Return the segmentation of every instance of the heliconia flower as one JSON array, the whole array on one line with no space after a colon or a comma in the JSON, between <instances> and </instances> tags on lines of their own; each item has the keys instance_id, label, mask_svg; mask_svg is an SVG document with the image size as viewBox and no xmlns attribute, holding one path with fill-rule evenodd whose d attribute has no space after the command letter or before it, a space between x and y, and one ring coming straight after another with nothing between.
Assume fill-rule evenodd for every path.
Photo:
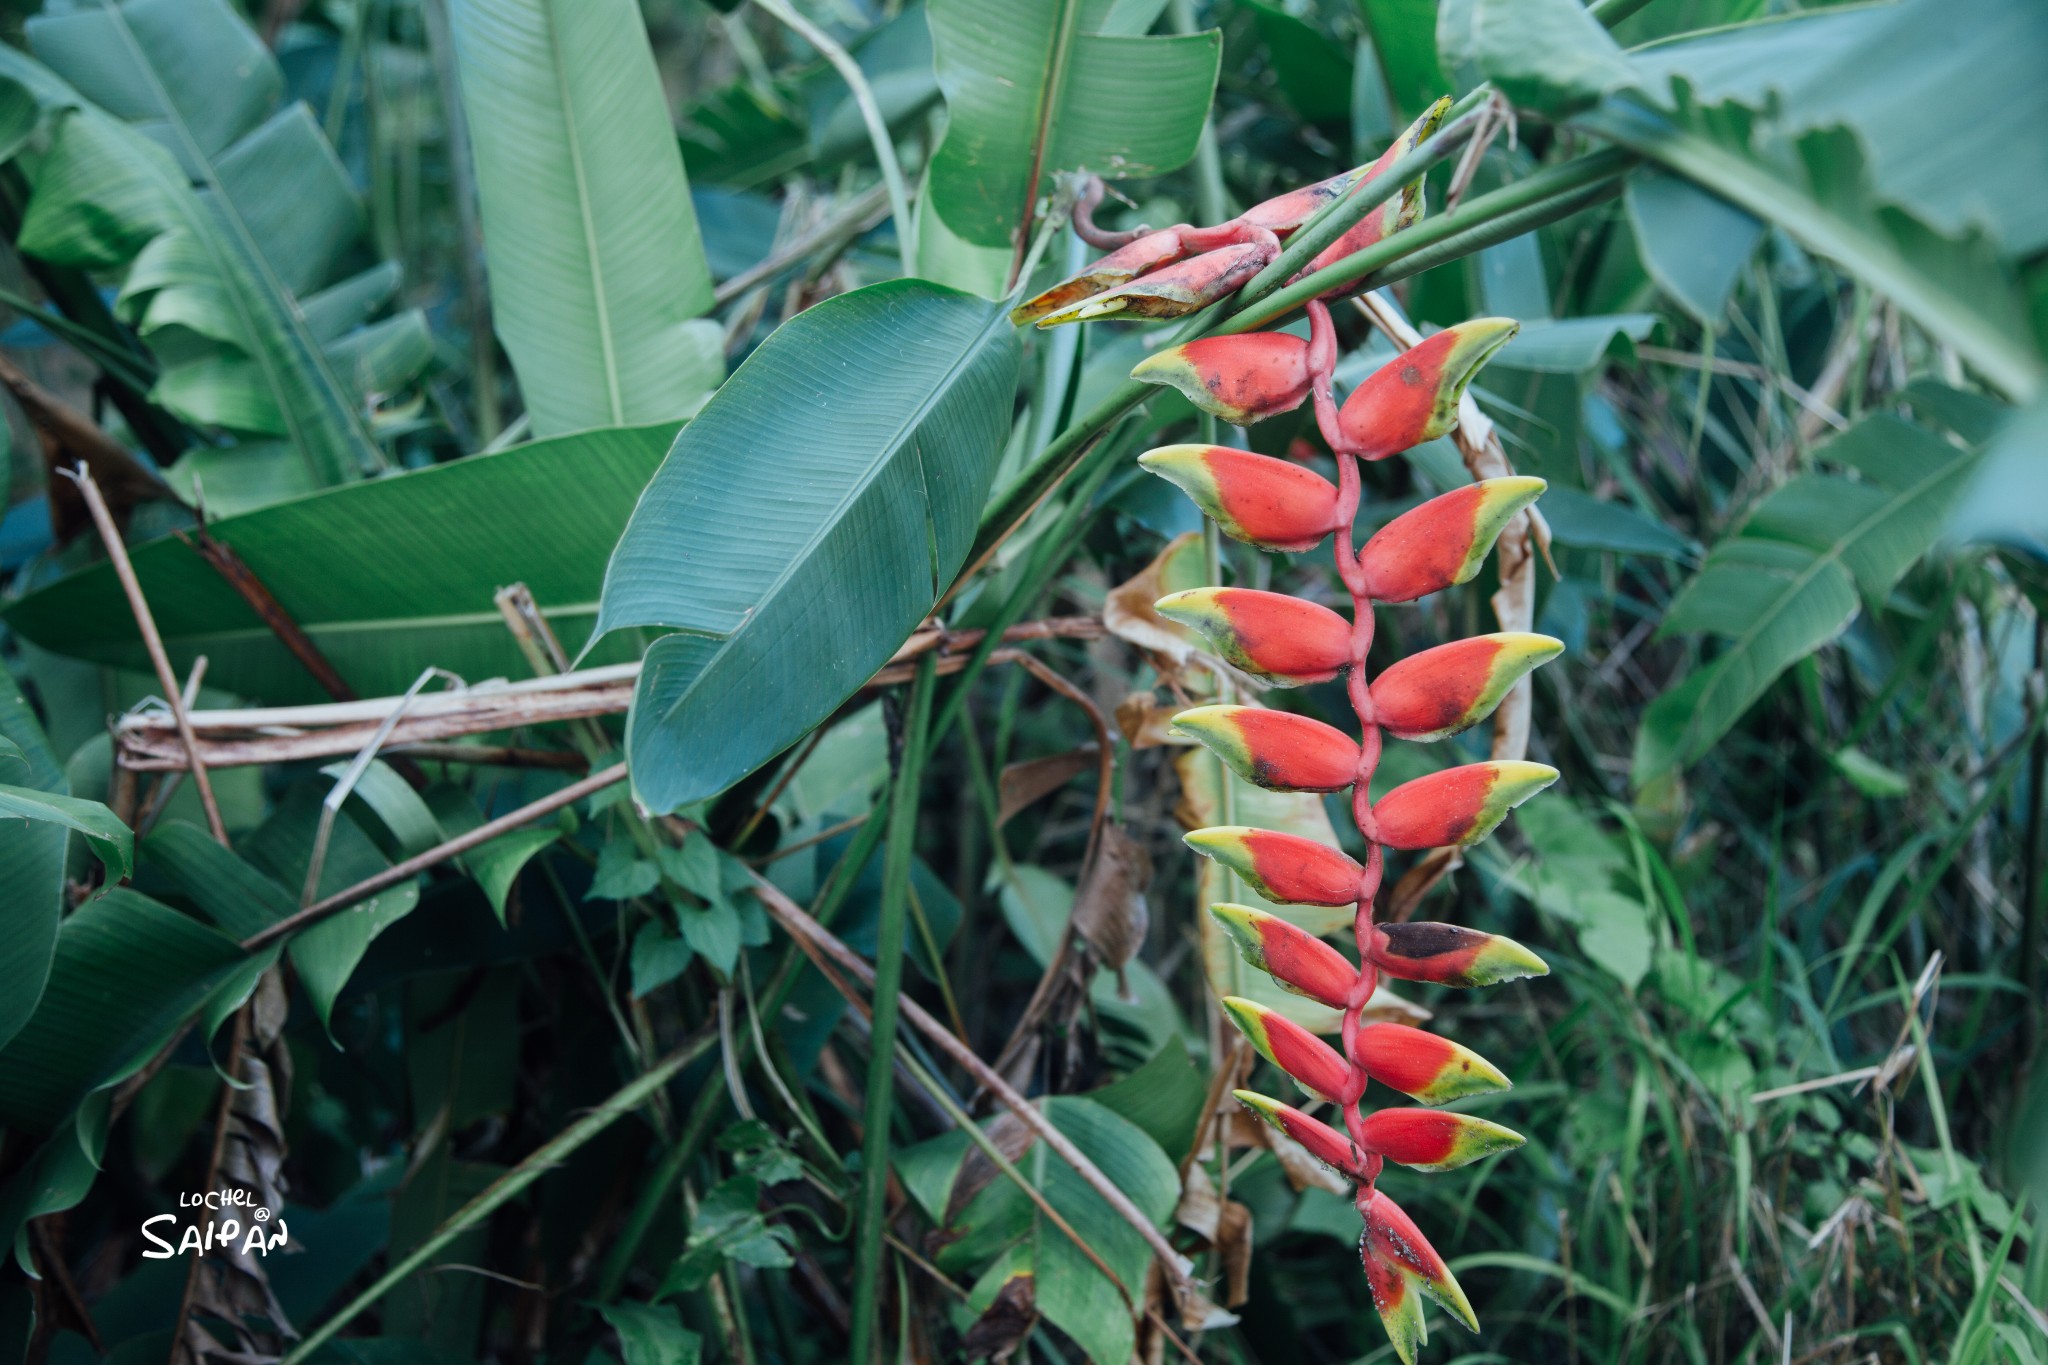
<instances>
[{"instance_id":1,"label":"heliconia flower","mask_svg":"<svg viewBox=\"0 0 2048 1365\"><path fill-rule=\"evenodd\" d=\"M1393 1108L1379 1110L1363 1119L1360 1132L1369 1150L1399 1164L1427 1171L1446 1171L1461 1167L1484 1157L1521 1146L1526 1139L1508 1128L1470 1115L1434 1109Z\"/></svg>"},{"instance_id":2,"label":"heliconia flower","mask_svg":"<svg viewBox=\"0 0 2048 1365\"><path fill-rule=\"evenodd\" d=\"M1440 1104L1465 1096L1512 1088L1506 1076L1475 1052L1441 1036L1399 1024L1374 1023L1360 1030L1357 1060L1372 1079L1426 1104Z\"/></svg>"},{"instance_id":3,"label":"heliconia flower","mask_svg":"<svg viewBox=\"0 0 2048 1365\"><path fill-rule=\"evenodd\" d=\"M1216 826L1190 831L1182 837L1188 846L1236 871L1264 898L1275 903L1320 906L1340 906L1357 902L1363 868L1340 850L1302 836L1243 826Z\"/></svg>"},{"instance_id":4,"label":"heliconia flower","mask_svg":"<svg viewBox=\"0 0 2048 1365\"><path fill-rule=\"evenodd\" d=\"M1247 210L1234 221L1240 224L1269 230L1284 239L1315 216L1323 207L1346 193L1369 173L1369 168L1359 167L1268 199Z\"/></svg>"},{"instance_id":5,"label":"heliconia flower","mask_svg":"<svg viewBox=\"0 0 2048 1365\"><path fill-rule=\"evenodd\" d=\"M1499 760L1453 767L1406 783L1389 792L1373 805L1380 841L1390 848L1409 850L1476 844L1500 824L1509 810L1558 779L1558 771L1546 765L1517 760Z\"/></svg>"},{"instance_id":6,"label":"heliconia flower","mask_svg":"<svg viewBox=\"0 0 2048 1365\"><path fill-rule=\"evenodd\" d=\"M1445 1263L1402 1210L1376 1189L1362 1208L1366 1226L1361 1241L1361 1255L1377 1309L1400 1359L1407 1365L1414 1365L1417 1348L1427 1339L1420 1296L1426 1295L1473 1332L1478 1330L1477 1319L1466 1296Z\"/></svg>"},{"instance_id":7,"label":"heliconia flower","mask_svg":"<svg viewBox=\"0 0 2048 1365\"><path fill-rule=\"evenodd\" d=\"M1097 294L1039 318L1036 325L1042 328L1114 315L1159 319L1184 316L1229 296L1251 279L1269 260L1268 250L1254 243L1238 243L1224 246L1141 275L1131 283Z\"/></svg>"},{"instance_id":8,"label":"heliconia flower","mask_svg":"<svg viewBox=\"0 0 2048 1365\"><path fill-rule=\"evenodd\" d=\"M1355 1178L1363 1178L1363 1161L1348 1137L1316 1119L1291 1106L1249 1090L1237 1089L1232 1093L1248 1110L1302 1146L1314 1157L1340 1174Z\"/></svg>"},{"instance_id":9,"label":"heliconia flower","mask_svg":"<svg viewBox=\"0 0 2048 1365\"><path fill-rule=\"evenodd\" d=\"M1385 202L1373 209L1313 259L1307 269L1311 273L1375 244L1392 233L1410 226L1423 215L1423 179L1418 177ZM1436 131L1452 104L1448 97L1437 100L1369 167L1351 173L1352 179L1347 189L1362 187L1390 167L1393 161L1411 151Z\"/></svg>"},{"instance_id":10,"label":"heliconia flower","mask_svg":"<svg viewBox=\"0 0 2048 1365\"><path fill-rule=\"evenodd\" d=\"M1310 1032L1273 1009L1242 997L1228 996L1221 1001L1226 1012L1262 1056L1280 1068L1313 1097L1343 1103L1352 1084L1350 1069L1341 1054Z\"/></svg>"},{"instance_id":11,"label":"heliconia flower","mask_svg":"<svg viewBox=\"0 0 2048 1365\"><path fill-rule=\"evenodd\" d=\"M1126 285L1148 272L1179 261L1185 253L1178 229L1167 229L1145 234L1092 263L1080 273L1048 289L1011 311L1011 321L1021 325L1070 306L1097 294Z\"/></svg>"},{"instance_id":12,"label":"heliconia flower","mask_svg":"<svg viewBox=\"0 0 2048 1365\"><path fill-rule=\"evenodd\" d=\"M1563 643L1549 636L1509 631L1473 637L1426 650L1392 664L1370 683L1377 722L1390 734L1410 741L1434 741L1484 720L1523 676L1562 652Z\"/></svg>"},{"instance_id":13,"label":"heliconia flower","mask_svg":"<svg viewBox=\"0 0 2048 1365\"><path fill-rule=\"evenodd\" d=\"M1476 575L1487 554L1509 521L1548 487L1541 478L1515 476L1483 480L1436 497L1392 519L1369 539L1358 556L1370 596L1377 601L1406 602L1468 581Z\"/></svg>"},{"instance_id":14,"label":"heliconia flower","mask_svg":"<svg viewBox=\"0 0 2048 1365\"><path fill-rule=\"evenodd\" d=\"M1220 656L1238 668L1279 686L1297 686L1330 680L1350 664L1351 623L1327 607L1284 594L1249 589L1204 587L1168 594L1154 604L1159 614L1204 634Z\"/></svg>"},{"instance_id":15,"label":"heliconia flower","mask_svg":"<svg viewBox=\"0 0 2048 1365\"><path fill-rule=\"evenodd\" d=\"M1431 982L1455 987L1478 988L1527 977L1548 975L1547 963L1515 940L1447 924L1428 922L1398 922L1376 925L1368 953L1370 962L1386 973L1404 980Z\"/></svg>"},{"instance_id":16,"label":"heliconia flower","mask_svg":"<svg viewBox=\"0 0 2048 1365\"><path fill-rule=\"evenodd\" d=\"M1232 425L1245 426L1298 407L1310 394L1307 340L1287 333L1248 333L1239 335L1207 337L1160 350L1135 366L1130 375L1141 382L1173 386L1198 408Z\"/></svg>"},{"instance_id":17,"label":"heliconia flower","mask_svg":"<svg viewBox=\"0 0 2048 1365\"><path fill-rule=\"evenodd\" d=\"M1275 791L1336 791L1351 787L1356 775L1360 747L1344 732L1312 718L1262 707L1221 704L1194 708L1175 715L1174 730L1199 740L1248 782Z\"/></svg>"},{"instance_id":18,"label":"heliconia flower","mask_svg":"<svg viewBox=\"0 0 2048 1365\"><path fill-rule=\"evenodd\" d=\"M1385 458L1449 433L1456 424L1459 403L1468 384L1481 365L1512 338L1520 324L1505 318L1480 318L1444 329L1397 356L1359 385L1345 401L1338 413L1339 431L1355 454L1370 461Z\"/></svg>"},{"instance_id":19,"label":"heliconia flower","mask_svg":"<svg viewBox=\"0 0 2048 1365\"><path fill-rule=\"evenodd\" d=\"M1310 550L1338 526L1338 492L1334 485L1310 469L1278 459L1224 446L1180 443L1148 451L1138 457L1139 465L1179 486L1226 535L1263 549L1294 551Z\"/></svg>"},{"instance_id":20,"label":"heliconia flower","mask_svg":"<svg viewBox=\"0 0 2048 1365\"><path fill-rule=\"evenodd\" d=\"M1286 989L1337 1009L1344 1008L1359 972L1331 945L1279 916L1231 902L1211 905L1210 914L1232 938L1247 963L1271 976Z\"/></svg>"}]
</instances>

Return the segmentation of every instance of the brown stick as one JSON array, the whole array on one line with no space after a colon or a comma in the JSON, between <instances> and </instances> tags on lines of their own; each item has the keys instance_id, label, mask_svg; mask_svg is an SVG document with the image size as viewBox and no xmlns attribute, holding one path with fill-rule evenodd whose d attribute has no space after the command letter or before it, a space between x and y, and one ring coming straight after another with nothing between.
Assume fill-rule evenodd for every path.
<instances>
[{"instance_id":1,"label":"brown stick","mask_svg":"<svg viewBox=\"0 0 2048 1365\"><path fill-rule=\"evenodd\" d=\"M1178 1298L1185 1302L1195 1291L1188 1262L1115 1184L1039 1110L907 994L900 1001L901 1014L939 1050L1006 1106L1084 1180L1113 1210L1140 1234L1159 1262ZM873 968L770 882L755 876L755 895L787 932L815 946L871 989L874 978Z\"/></svg>"},{"instance_id":2,"label":"brown stick","mask_svg":"<svg viewBox=\"0 0 2048 1365\"><path fill-rule=\"evenodd\" d=\"M197 553L237 592L322 689L337 701L354 701L358 695L305 631L300 627L265 584L232 547L216 539L201 526L193 536L179 530L177 538Z\"/></svg>"},{"instance_id":3,"label":"brown stick","mask_svg":"<svg viewBox=\"0 0 2048 1365\"><path fill-rule=\"evenodd\" d=\"M125 512L138 502L171 496L161 480L91 419L50 392L5 357L0 357L0 381L13 395L27 417L56 452L50 468L60 472L66 459L81 463L98 478L105 480ZM81 528L74 520L59 521L60 499L52 498L52 523L61 540L67 540Z\"/></svg>"},{"instance_id":4,"label":"brown stick","mask_svg":"<svg viewBox=\"0 0 2048 1365\"><path fill-rule=\"evenodd\" d=\"M623 780L627 775L627 766L621 762L388 868L276 922L241 942L243 950L252 952L302 930L446 860Z\"/></svg>"},{"instance_id":5,"label":"brown stick","mask_svg":"<svg viewBox=\"0 0 2048 1365\"><path fill-rule=\"evenodd\" d=\"M61 471L76 484L105 543L110 560L125 593L173 717L212 834L225 848L229 842L203 759L200 754L178 682L128 556L119 531L89 468L81 463L77 471Z\"/></svg>"}]
</instances>

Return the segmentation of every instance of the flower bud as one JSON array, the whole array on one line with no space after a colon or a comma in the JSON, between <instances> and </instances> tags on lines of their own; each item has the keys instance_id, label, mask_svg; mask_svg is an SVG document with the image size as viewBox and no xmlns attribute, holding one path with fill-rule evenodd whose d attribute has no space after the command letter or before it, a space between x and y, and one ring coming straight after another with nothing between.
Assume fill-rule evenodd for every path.
<instances>
[{"instance_id":1,"label":"flower bud","mask_svg":"<svg viewBox=\"0 0 2048 1365\"><path fill-rule=\"evenodd\" d=\"M1178 261L1185 255L1178 229L1166 229L1144 235L1109 253L1076 275L1048 289L1011 311L1011 320L1019 325L1070 307L1096 295L1128 284L1146 273Z\"/></svg>"},{"instance_id":2,"label":"flower bud","mask_svg":"<svg viewBox=\"0 0 2048 1365\"><path fill-rule=\"evenodd\" d=\"M1340 1174L1355 1179L1363 1178L1363 1161L1349 1138L1329 1126L1293 1107L1255 1092L1239 1089L1232 1094L1251 1112L1305 1148L1312 1156Z\"/></svg>"},{"instance_id":3,"label":"flower bud","mask_svg":"<svg viewBox=\"0 0 2048 1365\"><path fill-rule=\"evenodd\" d=\"M1433 1109L1394 1108L1378 1110L1364 1119L1360 1130L1369 1150L1398 1164L1428 1171L1449 1171L1496 1153L1521 1146L1525 1141L1520 1135L1500 1125L1468 1115Z\"/></svg>"},{"instance_id":4,"label":"flower bud","mask_svg":"<svg viewBox=\"0 0 2048 1365\"><path fill-rule=\"evenodd\" d=\"M1312 1097L1343 1103L1353 1083L1349 1066L1338 1052L1306 1029L1271 1008L1241 997L1224 997L1222 1007L1261 1055L1288 1074Z\"/></svg>"},{"instance_id":5,"label":"flower bud","mask_svg":"<svg viewBox=\"0 0 2048 1365\"><path fill-rule=\"evenodd\" d=\"M1448 1267L1404 1212L1381 1192L1375 1190L1361 1209L1366 1223L1360 1251L1376 1307L1403 1365L1414 1365L1418 1348L1427 1338L1420 1297L1426 1295L1473 1332L1479 1330L1475 1312Z\"/></svg>"},{"instance_id":6,"label":"flower bud","mask_svg":"<svg viewBox=\"0 0 2048 1365\"><path fill-rule=\"evenodd\" d=\"M1353 453L1370 461L1385 458L1444 435L1456 426L1459 401L1476 370L1515 334L1520 324L1504 318L1481 318L1444 329L1402 353L1373 374L1348 397L1337 414L1340 433Z\"/></svg>"},{"instance_id":7,"label":"flower bud","mask_svg":"<svg viewBox=\"0 0 2048 1365\"><path fill-rule=\"evenodd\" d=\"M1312 260L1306 271L1312 273L1379 242L1386 237L1413 224L1423 215L1424 180L1419 175L1386 201L1373 209ZM1354 191L1371 182L1437 130L1452 104L1448 97L1437 100L1370 166L1352 172L1347 190Z\"/></svg>"},{"instance_id":8,"label":"flower bud","mask_svg":"<svg viewBox=\"0 0 2048 1365\"><path fill-rule=\"evenodd\" d=\"M1393 663L1372 681L1370 688L1377 722L1391 735L1413 741L1435 741L1484 720L1523 676L1562 652L1562 643L1551 637L1514 631L1473 637L1426 650Z\"/></svg>"},{"instance_id":9,"label":"flower bud","mask_svg":"<svg viewBox=\"0 0 2048 1365\"><path fill-rule=\"evenodd\" d=\"M1145 274L1128 284L1089 297L1037 319L1040 328L1116 315L1156 319L1174 318L1189 314L1231 295L1257 274L1270 258L1268 250L1255 243L1241 243L1224 246Z\"/></svg>"},{"instance_id":10,"label":"flower bud","mask_svg":"<svg viewBox=\"0 0 2048 1365\"><path fill-rule=\"evenodd\" d=\"M1240 215L1236 222L1250 227L1267 229L1283 239L1303 226L1327 205L1345 194L1370 175L1370 167L1358 167L1304 187L1289 191L1257 204Z\"/></svg>"},{"instance_id":11,"label":"flower bud","mask_svg":"<svg viewBox=\"0 0 2048 1365\"><path fill-rule=\"evenodd\" d=\"M1315 1000L1334 1009L1344 1009L1359 973L1333 946L1279 916L1237 904L1221 903L1210 906L1211 916L1225 929L1249 964L1273 977L1286 990Z\"/></svg>"},{"instance_id":12,"label":"flower bud","mask_svg":"<svg viewBox=\"0 0 2048 1365\"><path fill-rule=\"evenodd\" d=\"M1329 608L1284 594L1246 589L1205 587L1168 594L1154 605L1159 614L1204 634L1219 655L1234 666L1279 686L1297 686L1330 680L1350 664L1351 623Z\"/></svg>"},{"instance_id":13,"label":"flower bud","mask_svg":"<svg viewBox=\"0 0 2048 1365\"><path fill-rule=\"evenodd\" d=\"M1510 1089L1512 1084L1497 1068L1469 1049L1442 1037L1400 1024L1374 1023L1360 1030L1356 1060L1372 1079L1426 1104L1439 1104L1474 1094Z\"/></svg>"},{"instance_id":14,"label":"flower bud","mask_svg":"<svg viewBox=\"0 0 2048 1365\"><path fill-rule=\"evenodd\" d=\"M1312 470L1281 460L1224 446L1185 444L1156 448L1137 457L1141 466L1179 486L1226 535L1263 549L1296 552L1312 549L1338 525L1336 487Z\"/></svg>"},{"instance_id":15,"label":"flower bud","mask_svg":"<svg viewBox=\"0 0 2048 1365\"><path fill-rule=\"evenodd\" d=\"M1130 376L1143 382L1175 387L1199 409L1236 426L1244 426L1296 408L1307 398L1310 388L1306 340L1287 333L1251 333L1205 338L1160 350L1133 368Z\"/></svg>"},{"instance_id":16,"label":"flower bud","mask_svg":"<svg viewBox=\"0 0 2048 1365\"><path fill-rule=\"evenodd\" d=\"M1473 579L1504 526L1548 486L1539 478L1517 476L1483 480L1436 497L1392 519L1369 539L1358 556L1370 597L1378 601L1404 603Z\"/></svg>"},{"instance_id":17,"label":"flower bud","mask_svg":"<svg viewBox=\"0 0 2048 1365\"><path fill-rule=\"evenodd\" d=\"M1338 791L1352 786L1356 773L1360 747L1339 729L1310 718L1262 707L1223 704L1194 708L1174 716L1174 730L1198 739L1248 782L1275 791Z\"/></svg>"},{"instance_id":18,"label":"flower bud","mask_svg":"<svg viewBox=\"0 0 2048 1365\"><path fill-rule=\"evenodd\" d=\"M1505 817L1508 811L1556 780L1558 771L1545 765L1516 760L1499 760L1454 767L1402 784L1386 794L1373 808L1380 841L1390 848L1409 850L1471 845L1486 837Z\"/></svg>"},{"instance_id":19,"label":"flower bud","mask_svg":"<svg viewBox=\"0 0 2048 1365\"><path fill-rule=\"evenodd\" d=\"M1515 940L1448 924L1428 922L1409 922L1375 925L1369 950L1369 961L1384 972L1400 979L1469 988L1482 987L1527 977L1548 975L1548 968L1542 959Z\"/></svg>"},{"instance_id":20,"label":"flower bud","mask_svg":"<svg viewBox=\"0 0 2048 1365\"><path fill-rule=\"evenodd\" d=\"M1363 868L1340 850L1302 836L1243 826L1217 826L1194 830L1183 836L1186 845L1236 871L1265 899L1280 904L1339 906L1357 902Z\"/></svg>"}]
</instances>

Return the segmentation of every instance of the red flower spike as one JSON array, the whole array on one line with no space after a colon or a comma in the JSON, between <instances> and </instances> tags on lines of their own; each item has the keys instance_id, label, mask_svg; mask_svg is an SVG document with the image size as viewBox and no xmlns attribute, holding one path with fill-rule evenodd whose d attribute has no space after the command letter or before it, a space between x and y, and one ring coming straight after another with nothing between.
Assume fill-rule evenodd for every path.
<instances>
[{"instance_id":1,"label":"red flower spike","mask_svg":"<svg viewBox=\"0 0 2048 1365\"><path fill-rule=\"evenodd\" d=\"M1370 685L1377 722L1390 734L1410 741L1434 741L1484 720L1523 676L1562 652L1562 642L1547 636L1513 631L1474 637L1426 650L1390 665Z\"/></svg>"},{"instance_id":2,"label":"red flower spike","mask_svg":"<svg viewBox=\"0 0 2048 1365\"><path fill-rule=\"evenodd\" d=\"M1338 414L1339 431L1355 454L1370 461L1385 458L1446 434L1456 425L1458 404L1477 369L1514 336L1520 324L1506 318L1481 318L1444 329L1401 354L1373 374L1347 397Z\"/></svg>"},{"instance_id":3,"label":"red flower spike","mask_svg":"<svg viewBox=\"0 0 2048 1365\"><path fill-rule=\"evenodd\" d=\"M1306 340L1286 333L1249 333L1205 338L1160 350L1134 367L1130 376L1142 382L1173 386L1200 410L1241 427L1296 408L1308 397L1310 387Z\"/></svg>"},{"instance_id":4,"label":"red flower spike","mask_svg":"<svg viewBox=\"0 0 2048 1365\"><path fill-rule=\"evenodd\" d=\"M1351 623L1327 607L1283 594L1246 589L1205 587L1170 594L1157 600L1154 608L1163 616L1202 633L1228 663L1278 686L1297 686L1331 680L1349 664Z\"/></svg>"},{"instance_id":5,"label":"red flower spike","mask_svg":"<svg viewBox=\"0 0 2048 1365\"><path fill-rule=\"evenodd\" d=\"M1185 444L1151 449L1138 457L1139 465L1179 486L1226 535L1262 549L1296 552L1312 549L1338 525L1338 489L1312 470L1281 460L1224 446Z\"/></svg>"},{"instance_id":6,"label":"red flower spike","mask_svg":"<svg viewBox=\"0 0 2048 1365\"><path fill-rule=\"evenodd\" d=\"M1360 747L1340 730L1311 718L1261 707L1225 704L1199 707L1178 713L1173 719L1174 730L1199 740L1246 780L1270 790L1328 792L1350 788L1356 775Z\"/></svg>"},{"instance_id":7,"label":"red flower spike","mask_svg":"<svg viewBox=\"0 0 2048 1365\"><path fill-rule=\"evenodd\" d=\"M1348 1137L1295 1108L1252 1091L1239 1089L1232 1094L1251 1112L1302 1146L1314 1157L1340 1174L1355 1179L1363 1179L1363 1161Z\"/></svg>"},{"instance_id":8,"label":"red flower spike","mask_svg":"<svg viewBox=\"0 0 2048 1365\"><path fill-rule=\"evenodd\" d=\"M1252 278L1270 260L1269 250L1255 243L1237 243L1212 250L1140 276L1129 284L1098 294L1039 318L1036 326L1043 328L1115 315L1157 319L1181 317L1230 296Z\"/></svg>"},{"instance_id":9,"label":"red flower spike","mask_svg":"<svg viewBox=\"0 0 2048 1365\"><path fill-rule=\"evenodd\" d=\"M1393 1108L1380 1110L1364 1118L1360 1131L1367 1148L1394 1163L1433 1172L1456 1169L1490 1155L1522 1146L1526 1139L1503 1126L1469 1115L1434 1109Z\"/></svg>"},{"instance_id":10,"label":"red flower spike","mask_svg":"<svg viewBox=\"0 0 2048 1365\"><path fill-rule=\"evenodd\" d=\"M1191 831L1182 837L1189 847L1235 870L1264 898L1275 903L1320 906L1340 906L1357 902L1363 868L1340 850L1302 836L1243 826L1218 826Z\"/></svg>"},{"instance_id":11,"label":"red flower spike","mask_svg":"<svg viewBox=\"0 0 2048 1365\"><path fill-rule=\"evenodd\" d=\"M1271 976L1288 991L1316 1000L1334 1009L1342 1009L1359 973L1334 947L1279 916L1237 904L1221 903L1210 906L1210 913L1235 942L1247 963Z\"/></svg>"},{"instance_id":12,"label":"red flower spike","mask_svg":"<svg viewBox=\"0 0 2048 1365\"><path fill-rule=\"evenodd\" d=\"M1411 225L1423 215L1423 178L1417 177L1387 201L1373 209L1312 260L1306 272L1321 269L1383 240L1387 236ZM1436 131L1452 104L1448 97L1437 100L1370 166L1351 173L1351 188L1364 186L1390 167L1393 161L1413 150Z\"/></svg>"},{"instance_id":13,"label":"red flower spike","mask_svg":"<svg viewBox=\"0 0 2048 1365\"><path fill-rule=\"evenodd\" d=\"M1469 1095L1509 1089L1512 1083L1495 1067L1473 1051L1440 1036L1398 1024L1378 1023L1366 1025L1360 1032L1357 1059L1370 1078L1426 1104L1441 1104Z\"/></svg>"},{"instance_id":14,"label":"red flower spike","mask_svg":"<svg viewBox=\"0 0 2048 1365\"><path fill-rule=\"evenodd\" d=\"M1413 1365L1416 1347L1427 1338L1417 1294L1426 1295L1470 1330L1478 1331L1477 1319L1466 1296L1445 1263L1402 1210L1376 1189L1362 1208L1365 1226L1360 1248L1377 1307L1405 1365Z\"/></svg>"},{"instance_id":15,"label":"red flower spike","mask_svg":"<svg viewBox=\"0 0 2048 1365\"><path fill-rule=\"evenodd\" d=\"M1499 825L1509 810L1555 781L1560 774L1550 766L1516 760L1501 760L1453 767L1398 786L1374 804L1378 840L1390 848L1412 850L1475 844Z\"/></svg>"},{"instance_id":16,"label":"red flower spike","mask_svg":"<svg viewBox=\"0 0 2048 1365\"><path fill-rule=\"evenodd\" d=\"M1261 1055L1285 1072L1312 1097L1342 1103L1351 1084L1351 1071L1341 1054L1306 1029L1273 1010L1243 997L1224 997L1222 1007Z\"/></svg>"},{"instance_id":17,"label":"red flower spike","mask_svg":"<svg viewBox=\"0 0 2048 1365\"><path fill-rule=\"evenodd\" d=\"M1515 940L1447 924L1427 922L1409 922L1376 925L1368 954L1371 964L1399 979L1468 988L1484 987L1507 981L1549 974L1546 962Z\"/></svg>"},{"instance_id":18,"label":"red flower spike","mask_svg":"<svg viewBox=\"0 0 2048 1365\"><path fill-rule=\"evenodd\" d=\"M1535 500L1548 487L1542 478L1504 477L1480 481L1435 497L1391 520L1368 540L1358 556L1370 596L1376 601L1407 602L1473 579L1500 533L1515 515Z\"/></svg>"},{"instance_id":19,"label":"red flower spike","mask_svg":"<svg viewBox=\"0 0 2048 1365\"><path fill-rule=\"evenodd\" d=\"M1020 325L1074 305L1103 292L1125 286L1146 273L1181 260L1185 253L1178 229L1167 229L1146 234L1101 258L1075 276L1056 285L1012 310L1011 321Z\"/></svg>"}]
</instances>

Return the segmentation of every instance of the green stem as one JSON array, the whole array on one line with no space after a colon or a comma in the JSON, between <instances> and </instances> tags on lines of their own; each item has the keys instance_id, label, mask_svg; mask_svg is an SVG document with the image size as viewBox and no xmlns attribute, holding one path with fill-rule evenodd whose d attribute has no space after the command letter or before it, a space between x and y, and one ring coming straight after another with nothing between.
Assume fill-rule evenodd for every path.
<instances>
[{"instance_id":1,"label":"green stem","mask_svg":"<svg viewBox=\"0 0 2048 1365\"><path fill-rule=\"evenodd\" d=\"M390 1267L378 1280L297 1344L279 1365L302 1365L338 1332L445 1248L448 1244L514 1198L623 1116L636 1110L682 1070L708 1051L717 1036L714 1029L704 1029L502 1176L448 1218L422 1244Z\"/></svg>"},{"instance_id":2,"label":"green stem","mask_svg":"<svg viewBox=\"0 0 2048 1365\"><path fill-rule=\"evenodd\" d=\"M921 660L908 703L901 753L891 797L878 921L870 1055L863 1123L862 1164L849 1359L855 1365L870 1365L875 1357L875 1318L885 1225L894 1083L892 1060L898 1032L909 878L915 841L921 771L926 754L936 673L936 653L928 652Z\"/></svg>"},{"instance_id":3,"label":"green stem","mask_svg":"<svg viewBox=\"0 0 2048 1365\"><path fill-rule=\"evenodd\" d=\"M601 1268L596 1298L599 1303L609 1303L616 1299L647 1232L689 1161L696 1155L724 1107L729 1092L716 1084L702 1086L683 1129L646 1181L632 1209L612 1243Z\"/></svg>"},{"instance_id":4,"label":"green stem","mask_svg":"<svg viewBox=\"0 0 2048 1365\"><path fill-rule=\"evenodd\" d=\"M916 223L910 212L907 185L892 138L875 96L857 62L841 45L782 0L755 0L756 4L800 36L828 60L847 83L864 124L887 189L896 226L903 275L914 276L917 250Z\"/></svg>"}]
</instances>

